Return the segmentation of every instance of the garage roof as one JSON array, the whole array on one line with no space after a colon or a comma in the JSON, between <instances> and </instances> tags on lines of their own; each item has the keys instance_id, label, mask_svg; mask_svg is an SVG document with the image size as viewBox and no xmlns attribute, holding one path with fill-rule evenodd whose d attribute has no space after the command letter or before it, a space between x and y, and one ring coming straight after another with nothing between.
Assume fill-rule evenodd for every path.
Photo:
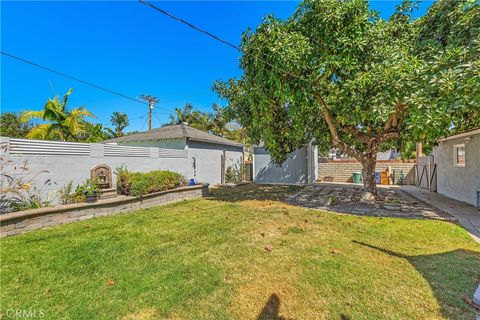
<instances>
[{"instance_id":1,"label":"garage roof","mask_svg":"<svg viewBox=\"0 0 480 320\"><path fill-rule=\"evenodd\" d=\"M103 143L111 143L139 141L145 141L160 140L182 138L189 140L226 145L243 147L243 144L218 136L211 134L195 128L191 127L186 124L178 124L176 125L170 125L155 129L138 133L126 135L121 137L107 140Z\"/></svg>"}]
</instances>

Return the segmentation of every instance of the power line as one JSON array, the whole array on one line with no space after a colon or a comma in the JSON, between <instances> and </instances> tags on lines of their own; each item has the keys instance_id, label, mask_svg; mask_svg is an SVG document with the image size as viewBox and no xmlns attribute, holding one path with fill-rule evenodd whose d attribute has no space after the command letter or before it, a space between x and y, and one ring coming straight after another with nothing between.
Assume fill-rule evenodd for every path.
<instances>
[{"instance_id":1,"label":"power line","mask_svg":"<svg viewBox=\"0 0 480 320\"><path fill-rule=\"evenodd\" d=\"M98 89L107 92L121 97L127 99L140 103L149 105L148 103L142 100L122 94L106 88L78 78L53 69L19 57L0 50L0 53L4 55L17 60L48 71L62 76L76 81ZM156 108L164 110L168 112L172 112L174 111L160 107Z\"/></svg>"},{"instance_id":2,"label":"power line","mask_svg":"<svg viewBox=\"0 0 480 320\"><path fill-rule=\"evenodd\" d=\"M5 52L0 50L0 53L11 58L24 62L31 65L48 71L62 76L76 81L98 89L107 92L139 103L146 104L144 101L125 95L106 88L92 83L64 73L41 65L25 59L19 57Z\"/></svg>"},{"instance_id":3,"label":"power line","mask_svg":"<svg viewBox=\"0 0 480 320\"><path fill-rule=\"evenodd\" d=\"M231 47L245 55L251 56L255 59L264 63L273 68L277 69L283 73L296 78L303 81L309 81L298 75L282 69L261 58L250 53L244 51L241 47L219 37L199 27L198 27L191 23L168 12L152 4L145 0L137 0L141 3L152 8L157 11L167 16L168 17L188 26L189 27L205 35L230 47Z\"/></svg>"}]
</instances>

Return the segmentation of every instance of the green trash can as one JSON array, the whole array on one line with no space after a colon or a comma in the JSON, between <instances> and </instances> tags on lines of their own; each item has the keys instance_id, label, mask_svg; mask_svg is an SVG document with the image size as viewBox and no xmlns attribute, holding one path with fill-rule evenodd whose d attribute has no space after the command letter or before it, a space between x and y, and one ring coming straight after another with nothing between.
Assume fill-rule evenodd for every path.
<instances>
[{"instance_id":1,"label":"green trash can","mask_svg":"<svg viewBox=\"0 0 480 320\"><path fill-rule=\"evenodd\" d=\"M361 173L359 172L355 172L351 175L353 175L353 183L355 183L360 184L361 182Z\"/></svg>"}]
</instances>

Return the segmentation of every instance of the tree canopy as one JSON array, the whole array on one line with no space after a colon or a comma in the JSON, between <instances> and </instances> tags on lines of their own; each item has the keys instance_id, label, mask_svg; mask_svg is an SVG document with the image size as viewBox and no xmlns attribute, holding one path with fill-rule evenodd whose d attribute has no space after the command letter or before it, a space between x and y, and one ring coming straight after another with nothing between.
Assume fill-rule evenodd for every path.
<instances>
[{"instance_id":1,"label":"tree canopy","mask_svg":"<svg viewBox=\"0 0 480 320\"><path fill-rule=\"evenodd\" d=\"M0 135L7 137L16 138L26 138L27 134L31 130L32 124L29 122L22 122L19 114L11 112L5 112L0 115Z\"/></svg>"},{"instance_id":2,"label":"tree canopy","mask_svg":"<svg viewBox=\"0 0 480 320\"><path fill-rule=\"evenodd\" d=\"M174 113L170 115L170 124L188 123L188 125L200 130L212 133L212 134L243 143L247 142L244 130L238 125L230 120L225 112L225 109L215 103L212 104L213 112L203 112L194 108L192 104L188 103L182 108L176 108Z\"/></svg>"},{"instance_id":3,"label":"tree canopy","mask_svg":"<svg viewBox=\"0 0 480 320\"><path fill-rule=\"evenodd\" d=\"M263 141L266 148L277 162L281 163L289 153L311 141L315 142L323 152L334 146L358 159L364 166L364 183L367 190L375 192L374 177L376 151L388 148L407 150L418 141L432 146L438 138L459 130L480 126L479 108L480 104L480 5L474 1L441 0L434 4L425 16L414 20L411 15L415 7L414 1L405 1L388 20L382 19L376 11L370 9L367 1L307 0L301 3L292 17L284 21L268 15L255 31L246 31L242 38L241 68L245 71L240 78L216 83L213 88L229 102L226 114L238 121L254 141Z\"/></svg>"}]
</instances>

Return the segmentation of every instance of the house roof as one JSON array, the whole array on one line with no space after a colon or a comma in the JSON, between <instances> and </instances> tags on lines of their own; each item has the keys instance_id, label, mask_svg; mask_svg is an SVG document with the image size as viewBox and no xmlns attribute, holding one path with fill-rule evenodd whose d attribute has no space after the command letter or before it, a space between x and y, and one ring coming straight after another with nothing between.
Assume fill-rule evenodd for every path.
<instances>
[{"instance_id":1,"label":"house roof","mask_svg":"<svg viewBox=\"0 0 480 320\"><path fill-rule=\"evenodd\" d=\"M103 143L131 142L129 141L145 141L160 140L182 138L189 140L226 145L243 147L243 144L218 136L211 134L195 128L191 127L186 124L179 124L177 125L170 125L143 132L127 135L117 138L107 140Z\"/></svg>"},{"instance_id":2,"label":"house roof","mask_svg":"<svg viewBox=\"0 0 480 320\"><path fill-rule=\"evenodd\" d=\"M445 138L440 139L437 141L445 141L449 140L454 139L471 136L476 134L480 134L480 128L477 128L469 130L453 135L449 136Z\"/></svg>"}]
</instances>

